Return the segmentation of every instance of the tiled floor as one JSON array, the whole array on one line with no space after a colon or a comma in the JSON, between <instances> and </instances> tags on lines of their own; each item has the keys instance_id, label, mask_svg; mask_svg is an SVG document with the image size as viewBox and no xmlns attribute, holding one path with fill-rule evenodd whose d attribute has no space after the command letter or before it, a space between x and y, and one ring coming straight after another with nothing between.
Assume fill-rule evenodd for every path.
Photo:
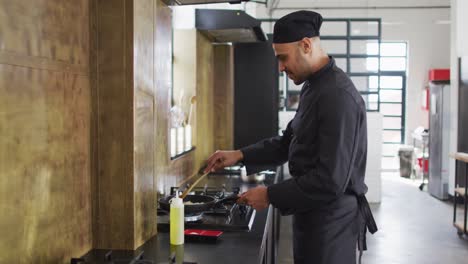
<instances>
[{"instance_id":1,"label":"tiled floor","mask_svg":"<svg viewBox=\"0 0 468 264\"><path fill-rule=\"evenodd\" d=\"M380 230L374 235L368 235L368 251L364 253L362 264L369 264L464 264L468 263L468 238L460 238L452 224L453 208L450 203L437 200L425 192L418 190L419 182L400 178L398 175L387 174L382 177L383 196L381 204L372 205L373 212ZM282 217L281 237L279 249L278 263L283 264L293 263L291 236L291 219L287 217Z\"/></svg>"}]
</instances>

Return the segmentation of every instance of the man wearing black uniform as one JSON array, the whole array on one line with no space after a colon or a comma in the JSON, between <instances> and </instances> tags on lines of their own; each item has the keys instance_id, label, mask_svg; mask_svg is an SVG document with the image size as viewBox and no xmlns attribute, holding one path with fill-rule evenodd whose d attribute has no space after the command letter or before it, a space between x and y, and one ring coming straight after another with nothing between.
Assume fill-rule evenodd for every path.
<instances>
[{"instance_id":1,"label":"man wearing black uniform","mask_svg":"<svg viewBox=\"0 0 468 264\"><path fill-rule=\"evenodd\" d=\"M366 109L364 101L350 79L321 48L319 35L322 19L320 14L310 11L299 11L284 16L274 24L273 46L279 65L279 70L286 73L297 85L304 83L300 95L300 103L296 114L282 135L264 140L236 151L217 151L207 161L206 171L213 171L242 161L246 166L280 164L289 161L289 167L292 178L268 187L261 186L248 191L240 197L239 202L247 203L257 209L265 209L270 203L284 215L293 214L294 260L296 264L308 263L313 264L351 264L356 262L356 243L362 253L365 248L365 235L367 227L373 234L377 229L364 194L368 191L364 183L367 149Z\"/></svg>"}]
</instances>

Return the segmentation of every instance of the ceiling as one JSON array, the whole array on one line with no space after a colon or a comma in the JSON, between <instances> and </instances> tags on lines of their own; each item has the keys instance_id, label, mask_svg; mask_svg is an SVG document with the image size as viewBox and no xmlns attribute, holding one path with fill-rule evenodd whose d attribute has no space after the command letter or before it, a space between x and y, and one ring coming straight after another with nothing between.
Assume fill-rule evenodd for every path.
<instances>
[{"instance_id":1,"label":"ceiling","mask_svg":"<svg viewBox=\"0 0 468 264\"><path fill-rule=\"evenodd\" d=\"M273 8L298 8L296 7L305 8L320 8L331 7L329 8L344 7L396 7L394 6L403 7L431 7L450 6L450 0L268 0L268 5Z\"/></svg>"}]
</instances>

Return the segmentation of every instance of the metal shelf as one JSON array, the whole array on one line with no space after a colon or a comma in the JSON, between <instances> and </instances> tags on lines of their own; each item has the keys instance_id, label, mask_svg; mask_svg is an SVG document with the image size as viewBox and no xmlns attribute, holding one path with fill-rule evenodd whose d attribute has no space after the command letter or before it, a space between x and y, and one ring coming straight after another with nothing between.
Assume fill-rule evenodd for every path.
<instances>
[{"instance_id":1,"label":"metal shelf","mask_svg":"<svg viewBox=\"0 0 468 264\"><path fill-rule=\"evenodd\" d=\"M468 187L468 177L465 178L465 187L455 187L455 193L453 201L454 206L453 217L453 221L454 225L457 229L457 233L460 235L468 235L467 227L468 215L468 201L467 197ZM451 154L450 156L459 162L464 162L466 166L468 172L468 153L464 153L458 152L460 153ZM457 199L459 197L463 198L463 202L460 203L463 204L463 211L461 219L457 221L457 210L458 204ZM458 181L458 177L456 172L455 183L459 182Z\"/></svg>"}]
</instances>

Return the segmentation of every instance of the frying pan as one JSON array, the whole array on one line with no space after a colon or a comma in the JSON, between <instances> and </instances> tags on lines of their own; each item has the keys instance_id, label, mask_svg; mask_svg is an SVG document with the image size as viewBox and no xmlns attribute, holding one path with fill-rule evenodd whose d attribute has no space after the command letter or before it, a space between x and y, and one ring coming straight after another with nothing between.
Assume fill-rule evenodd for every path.
<instances>
[{"instance_id":1,"label":"frying pan","mask_svg":"<svg viewBox=\"0 0 468 264\"><path fill-rule=\"evenodd\" d=\"M231 201L236 201L239 197L236 193L221 199L216 199L215 197L206 195L188 195L182 200L185 202L191 202L196 204L184 204L184 210L186 214L203 212L209 210L219 204ZM174 196L172 195L159 199L159 204L162 210L170 211L170 201Z\"/></svg>"}]
</instances>

